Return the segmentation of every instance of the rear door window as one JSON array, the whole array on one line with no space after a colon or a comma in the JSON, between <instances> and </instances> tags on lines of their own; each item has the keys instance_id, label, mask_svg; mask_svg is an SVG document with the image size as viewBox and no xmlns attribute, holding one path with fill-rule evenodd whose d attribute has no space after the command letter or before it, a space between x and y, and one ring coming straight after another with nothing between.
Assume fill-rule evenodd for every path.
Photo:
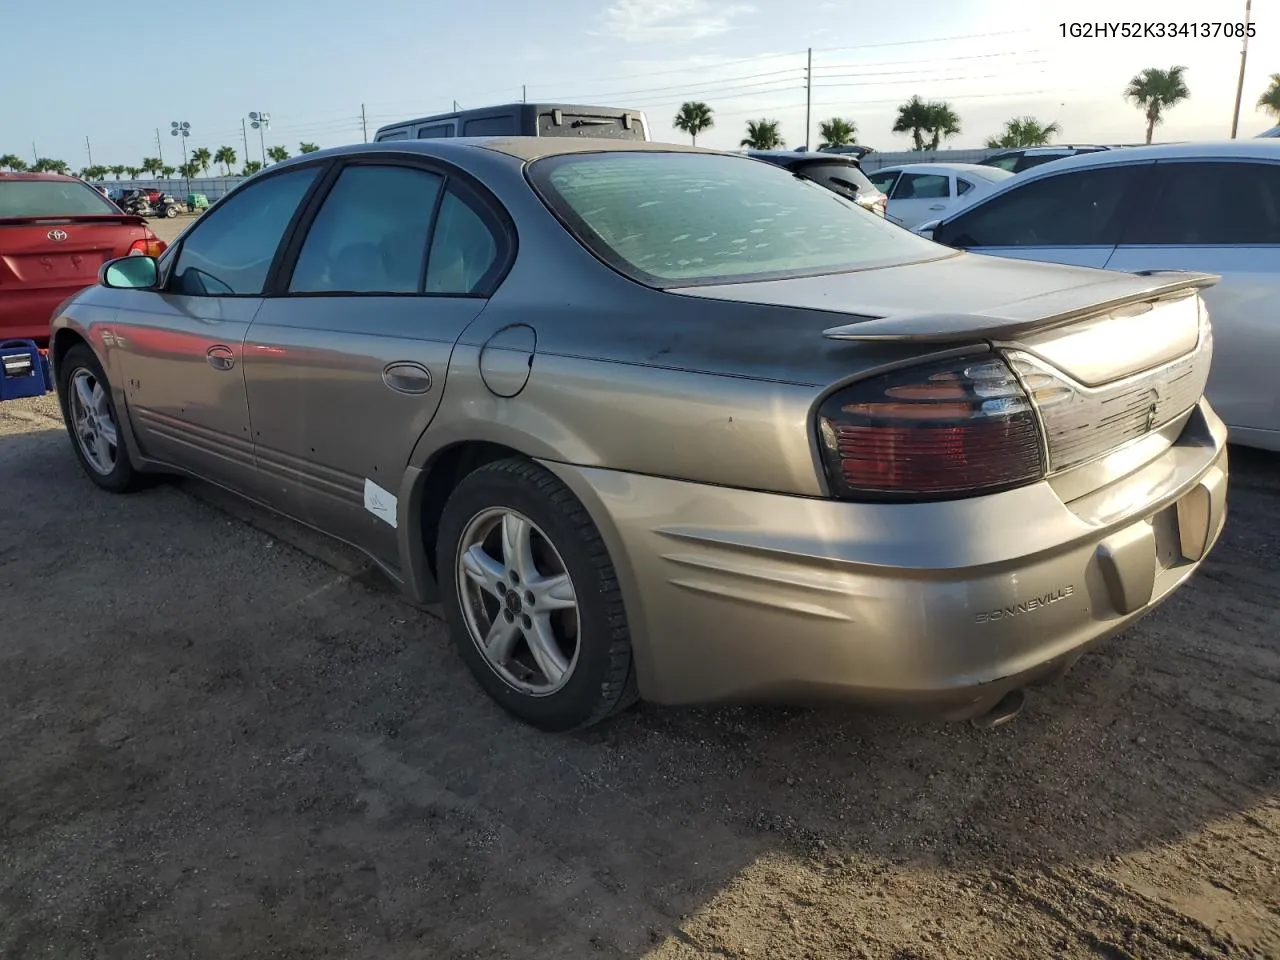
<instances>
[{"instance_id":1,"label":"rear door window","mask_svg":"<svg viewBox=\"0 0 1280 960\"><path fill-rule=\"evenodd\" d=\"M1137 188L1141 171L1149 170L1149 164L1131 164L1122 166L1071 171L1018 184L941 224L934 234L936 242L959 247L1055 247L1104 245L1113 246L1118 243L1132 191Z\"/></svg>"},{"instance_id":2,"label":"rear door window","mask_svg":"<svg viewBox=\"0 0 1280 960\"><path fill-rule=\"evenodd\" d=\"M1280 244L1280 165L1254 162L1162 162L1156 164L1156 188L1145 214L1132 218L1121 241L1125 245L1188 245L1192 246L1267 245Z\"/></svg>"},{"instance_id":3,"label":"rear door window","mask_svg":"<svg viewBox=\"0 0 1280 960\"><path fill-rule=\"evenodd\" d=\"M946 175L911 173L903 173L896 184L891 199L896 200L948 198L950 196L949 179Z\"/></svg>"},{"instance_id":4,"label":"rear door window","mask_svg":"<svg viewBox=\"0 0 1280 960\"><path fill-rule=\"evenodd\" d=\"M355 165L344 169L323 203L305 238L289 286L289 293L415 293L420 291L431 220L444 179L439 175L412 167Z\"/></svg>"},{"instance_id":5,"label":"rear door window","mask_svg":"<svg viewBox=\"0 0 1280 960\"><path fill-rule=\"evenodd\" d=\"M454 136L454 124L450 122L448 123L435 124L419 128L417 135L417 139L440 138L445 138Z\"/></svg>"},{"instance_id":6,"label":"rear door window","mask_svg":"<svg viewBox=\"0 0 1280 960\"><path fill-rule=\"evenodd\" d=\"M385 133L378 137L378 142L408 140L408 131L402 130Z\"/></svg>"},{"instance_id":7,"label":"rear door window","mask_svg":"<svg viewBox=\"0 0 1280 960\"><path fill-rule=\"evenodd\" d=\"M426 277L426 292L441 295L471 296L481 291L499 264L499 241L487 218L459 194L450 189L443 198L434 228Z\"/></svg>"}]
</instances>

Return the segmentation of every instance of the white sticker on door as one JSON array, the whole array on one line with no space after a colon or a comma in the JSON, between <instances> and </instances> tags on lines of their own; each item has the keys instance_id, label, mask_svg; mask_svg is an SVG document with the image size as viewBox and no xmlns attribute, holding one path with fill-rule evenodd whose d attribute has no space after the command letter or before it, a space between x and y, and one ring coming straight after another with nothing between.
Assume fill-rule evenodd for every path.
<instances>
[{"instance_id":1,"label":"white sticker on door","mask_svg":"<svg viewBox=\"0 0 1280 960\"><path fill-rule=\"evenodd\" d=\"M393 527L397 527L397 497L370 480L366 478L364 489L364 508Z\"/></svg>"}]
</instances>

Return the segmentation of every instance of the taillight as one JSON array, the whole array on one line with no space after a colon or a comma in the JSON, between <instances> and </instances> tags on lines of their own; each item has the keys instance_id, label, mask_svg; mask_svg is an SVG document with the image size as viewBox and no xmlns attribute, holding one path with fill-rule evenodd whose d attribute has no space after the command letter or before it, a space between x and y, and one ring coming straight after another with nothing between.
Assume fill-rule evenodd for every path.
<instances>
[{"instance_id":1,"label":"taillight","mask_svg":"<svg viewBox=\"0 0 1280 960\"><path fill-rule=\"evenodd\" d=\"M834 393L820 405L818 413L819 443L831 492L842 499L944 499L988 493L1033 482L1045 474L1040 430L1028 397L1011 369L1000 359L985 355L900 369L855 383Z\"/></svg>"},{"instance_id":2,"label":"taillight","mask_svg":"<svg viewBox=\"0 0 1280 960\"><path fill-rule=\"evenodd\" d=\"M136 240L131 245L128 252L129 256L138 255L158 258L167 248L167 244L159 238L152 236L152 237Z\"/></svg>"}]
</instances>

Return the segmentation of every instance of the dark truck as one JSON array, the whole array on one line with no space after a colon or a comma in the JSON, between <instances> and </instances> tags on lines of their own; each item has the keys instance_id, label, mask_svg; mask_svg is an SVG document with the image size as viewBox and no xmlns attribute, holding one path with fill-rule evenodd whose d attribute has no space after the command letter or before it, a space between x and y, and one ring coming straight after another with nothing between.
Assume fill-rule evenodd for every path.
<instances>
[{"instance_id":1,"label":"dark truck","mask_svg":"<svg viewBox=\"0 0 1280 960\"><path fill-rule=\"evenodd\" d=\"M403 121L380 127L375 134L375 142L444 137L523 136L587 137L645 141L650 139L646 116L642 111L610 107L537 103L513 103L459 111Z\"/></svg>"}]
</instances>

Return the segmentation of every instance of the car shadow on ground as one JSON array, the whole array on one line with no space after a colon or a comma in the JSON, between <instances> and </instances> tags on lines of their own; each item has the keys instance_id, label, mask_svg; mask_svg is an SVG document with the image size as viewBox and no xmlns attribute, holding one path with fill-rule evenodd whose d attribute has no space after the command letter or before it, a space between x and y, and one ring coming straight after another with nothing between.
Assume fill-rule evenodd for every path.
<instances>
[{"instance_id":1,"label":"car shadow on ground","mask_svg":"<svg viewBox=\"0 0 1280 960\"><path fill-rule=\"evenodd\" d=\"M1143 623L1089 655L1067 678L1035 692L1018 721L992 732L828 709L640 707L599 728L553 737L515 723L482 695L461 665L438 621L377 587L357 582L166 484L134 497L108 497L81 477L62 436L46 430L0 437L0 468L10 509L0 512L0 586L21 602L23 615L0 631L0 955L477 957L741 955L689 920L752 877L751 903L776 904L751 922L781 938L765 955L784 957L825 884L850 890L822 937L934 901L938 916L973 882L1009 915L1033 901L1010 892L1020 870L1064 871L1179 842L1274 797L1280 789L1280 507L1273 456L1236 456L1228 526L1215 553L1193 582ZM919 901L850 906L853 897L886 897L910 876L929 877L907 891ZM1198 929L1210 956L1224 944Z\"/></svg>"}]
</instances>

